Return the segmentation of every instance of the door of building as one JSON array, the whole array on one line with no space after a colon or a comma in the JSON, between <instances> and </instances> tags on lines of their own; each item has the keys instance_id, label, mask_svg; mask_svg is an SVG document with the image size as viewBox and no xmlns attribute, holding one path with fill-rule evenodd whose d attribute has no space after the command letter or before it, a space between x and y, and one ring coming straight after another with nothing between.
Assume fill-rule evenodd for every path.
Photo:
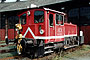
<instances>
[{"instance_id":1,"label":"door of building","mask_svg":"<svg viewBox=\"0 0 90 60\"><path fill-rule=\"evenodd\" d=\"M83 31L84 39L84 43L86 44L90 44L90 26L81 26L81 30Z\"/></svg>"}]
</instances>

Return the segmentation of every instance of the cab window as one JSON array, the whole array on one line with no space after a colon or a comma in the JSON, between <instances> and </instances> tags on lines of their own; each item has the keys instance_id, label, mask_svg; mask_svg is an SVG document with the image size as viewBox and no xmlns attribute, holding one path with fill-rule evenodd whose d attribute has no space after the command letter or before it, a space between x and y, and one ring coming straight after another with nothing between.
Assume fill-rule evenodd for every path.
<instances>
[{"instance_id":1,"label":"cab window","mask_svg":"<svg viewBox=\"0 0 90 60\"><path fill-rule=\"evenodd\" d=\"M53 14L49 14L49 18L50 26L53 26Z\"/></svg>"},{"instance_id":2,"label":"cab window","mask_svg":"<svg viewBox=\"0 0 90 60\"><path fill-rule=\"evenodd\" d=\"M44 22L44 11L35 11L34 14L34 23L40 23Z\"/></svg>"},{"instance_id":3,"label":"cab window","mask_svg":"<svg viewBox=\"0 0 90 60\"><path fill-rule=\"evenodd\" d=\"M20 16L20 23L23 24L21 25L26 24L26 13Z\"/></svg>"},{"instance_id":4,"label":"cab window","mask_svg":"<svg viewBox=\"0 0 90 60\"><path fill-rule=\"evenodd\" d=\"M63 24L63 15L59 14L56 14L56 24L64 25Z\"/></svg>"},{"instance_id":5,"label":"cab window","mask_svg":"<svg viewBox=\"0 0 90 60\"><path fill-rule=\"evenodd\" d=\"M64 22L67 23L67 16L65 14L64 18Z\"/></svg>"}]
</instances>

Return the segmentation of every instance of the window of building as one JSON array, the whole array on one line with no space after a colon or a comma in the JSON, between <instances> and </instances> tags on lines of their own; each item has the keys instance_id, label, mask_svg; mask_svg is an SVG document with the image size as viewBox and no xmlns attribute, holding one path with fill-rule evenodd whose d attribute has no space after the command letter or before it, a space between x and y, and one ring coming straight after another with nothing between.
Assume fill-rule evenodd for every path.
<instances>
[{"instance_id":1,"label":"window of building","mask_svg":"<svg viewBox=\"0 0 90 60\"><path fill-rule=\"evenodd\" d=\"M64 25L63 24L63 15L57 14L56 15L56 24Z\"/></svg>"},{"instance_id":2,"label":"window of building","mask_svg":"<svg viewBox=\"0 0 90 60\"><path fill-rule=\"evenodd\" d=\"M67 23L67 15L64 15L64 23Z\"/></svg>"},{"instance_id":3,"label":"window of building","mask_svg":"<svg viewBox=\"0 0 90 60\"><path fill-rule=\"evenodd\" d=\"M18 16L14 16L14 24L20 23L19 22L19 17Z\"/></svg>"},{"instance_id":4,"label":"window of building","mask_svg":"<svg viewBox=\"0 0 90 60\"><path fill-rule=\"evenodd\" d=\"M49 14L49 18L50 26L53 26L53 14Z\"/></svg>"},{"instance_id":5,"label":"window of building","mask_svg":"<svg viewBox=\"0 0 90 60\"><path fill-rule=\"evenodd\" d=\"M35 11L34 14L34 23L39 23L40 21L40 23L44 22L44 11Z\"/></svg>"},{"instance_id":6,"label":"window of building","mask_svg":"<svg viewBox=\"0 0 90 60\"><path fill-rule=\"evenodd\" d=\"M0 30L1 28L1 12L0 14Z\"/></svg>"},{"instance_id":7,"label":"window of building","mask_svg":"<svg viewBox=\"0 0 90 60\"><path fill-rule=\"evenodd\" d=\"M5 24L6 16L5 15L1 15L1 29L5 29Z\"/></svg>"},{"instance_id":8,"label":"window of building","mask_svg":"<svg viewBox=\"0 0 90 60\"><path fill-rule=\"evenodd\" d=\"M23 24L21 25L26 24L26 13L20 16L20 23Z\"/></svg>"},{"instance_id":9,"label":"window of building","mask_svg":"<svg viewBox=\"0 0 90 60\"><path fill-rule=\"evenodd\" d=\"M15 28L15 24L19 23L19 19L18 16L14 15L8 15L2 14L0 20L1 25L0 23L1 26L0 29L5 29L7 23L8 30L9 29L14 29Z\"/></svg>"},{"instance_id":10,"label":"window of building","mask_svg":"<svg viewBox=\"0 0 90 60\"><path fill-rule=\"evenodd\" d=\"M12 16L8 17L8 28L10 29L14 29L15 25L16 24L20 21L19 20L17 16Z\"/></svg>"},{"instance_id":11,"label":"window of building","mask_svg":"<svg viewBox=\"0 0 90 60\"><path fill-rule=\"evenodd\" d=\"M1 28L1 18L0 20L0 30Z\"/></svg>"}]
</instances>

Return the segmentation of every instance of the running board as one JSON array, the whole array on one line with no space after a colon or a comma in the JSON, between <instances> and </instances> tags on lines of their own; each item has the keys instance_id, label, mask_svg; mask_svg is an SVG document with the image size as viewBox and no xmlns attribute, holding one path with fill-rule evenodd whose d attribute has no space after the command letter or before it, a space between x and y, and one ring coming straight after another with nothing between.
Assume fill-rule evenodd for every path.
<instances>
[{"instance_id":1,"label":"running board","mask_svg":"<svg viewBox=\"0 0 90 60\"><path fill-rule=\"evenodd\" d=\"M54 46L49 46L47 47L43 48L46 49L54 48Z\"/></svg>"},{"instance_id":2,"label":"running board","mask_svg":"<svg viewBox=\"0 0 90 60\"><path fill-rule=\"evenodd\" d=\"M52 53L54 51L45 51L44 55L45 54Z\"/></svg>"},{"instance_id":3,"label":"running board","mask_svg":"<svg viewBox=\"0 0 90 60\"><path fill-rule=\"evenodd\" d=\"M64 49L67 49L72 48L80 45L73 45L71 46L64 46Z\"/></svg>"}]
</instances>

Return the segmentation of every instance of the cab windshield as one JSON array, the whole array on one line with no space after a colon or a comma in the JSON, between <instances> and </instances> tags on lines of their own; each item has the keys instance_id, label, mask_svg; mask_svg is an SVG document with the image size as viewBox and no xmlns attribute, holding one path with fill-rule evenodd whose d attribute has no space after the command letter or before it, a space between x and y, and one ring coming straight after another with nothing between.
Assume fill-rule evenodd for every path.
<instances>
[{"instance_id":1,"label":"cab windshield","mask_svg":"<svg viewBox=\"0 0 90 60\"><path fill-rule=\"evenodd\" d=\"M63 25L63 15L60 14L56 14L56 24Z\"/></svg>"},{"instance_id":2,"label":"cab windshield","mask_svg":"<svg viewBox=\"0 0 90 60\"><path fill-rule=\"evenodd\" d=\"M22 25L26 24L26 13L25 13L21 15L20 18L20 22Z\"/></svg>"},{"instance_id":3,"label":"cab windshield","mask_svg":"<svg viewBox=\"0 0 90 60\"><path fill-rule=\"evenodd\" d=\"M34 23L40 23L44 22L44 11L35 11L34 14Z\"/></svg>"}]
</instances>

